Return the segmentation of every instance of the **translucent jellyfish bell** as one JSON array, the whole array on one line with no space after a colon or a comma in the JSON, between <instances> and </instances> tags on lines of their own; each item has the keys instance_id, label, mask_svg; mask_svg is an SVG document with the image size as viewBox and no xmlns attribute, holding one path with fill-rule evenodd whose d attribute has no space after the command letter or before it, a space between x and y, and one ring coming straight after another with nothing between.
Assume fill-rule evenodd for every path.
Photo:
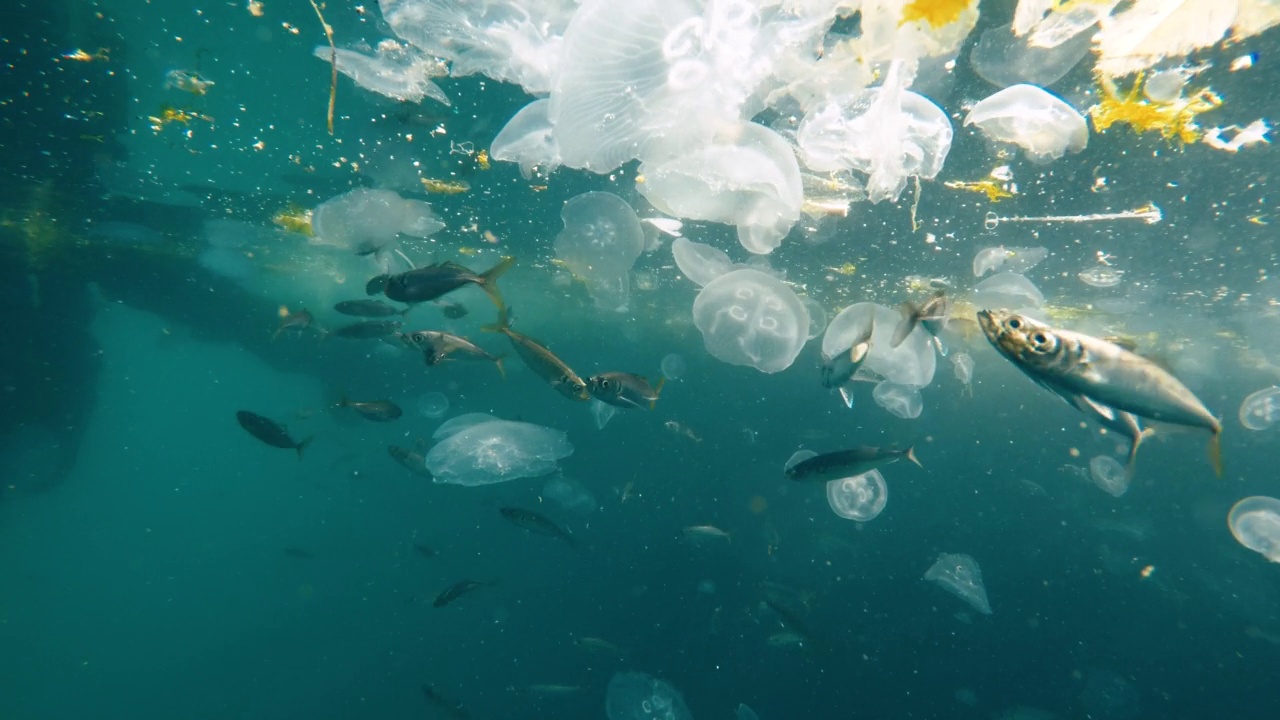
<instances>
[{"instance_id":1,"label":"translucent jellyfish bell","mask_svg":"<svg viewBox=\"0 0 1280 720\"><path fill-rule=\"evenodd\" d=\"M975 255L973 263L973 270L975 277L981 277L988 272L997 270L1016 273L1025 273L1048 257L1049 251L1043 247L1027 248L995 246L982 249Z\"/></svg>"},{"instance_id":2,"label":"translucent jellyfish bell","mask_svg":"<svg viewBox=\"0 0 1280 720\"><path fill-rule=\"evenodd\" d=\"M1280 387L1273 386L1250 394L1241 404L1238 415L1241 424L1248 429L1256 431L1266 430L1280 420Z\"/></svg>"},{"instance_id":3,"label":"translucent jellyfish bell","mask_svg":"<svg viewBox=\"0 0 1280 720\"><path fill-rule=\"evenodd\" d=\"M754 269L744 268L720 276L704 287L695 300L693 307L694 322L702 334L707 351L718 359L731 364L750 366L767 373L779 372L790 366L806 342L809 323L808 312L795 292L779 279Z\"/></svg>"},{"instance_id":4,"label":"translucent jellyfish bell","mask_svg":"<svg viewBox=\"0 0 1280 720\"><path fill-rule=\"evenodd\" d=\"M401 198L395 191L359 188L330 199L315 208L312 214L312 224L317 243L357 250L377 249L394 242L401 233L424 238L443 228L444 224L435 218L428 203Z\"/></svg>"},{"instance_id":5,"label":"translucent jellyfish bell","mask_svg":"<svg viewBox=\"0 0 1280 720\"><path fill-rule=\"evenodd\" d=\"M805 306L809 314L810 323L807 335L807 339L811 340L816 338L823 334L827 326L827 315L825 310L821 304L809 295L800 295L801 299Z\"/></svg>"},{"instance_id":6,"label":"translucent jellyfish bell","mask_svg":"<svg viewBox=\"0 0 1280 720\"><path fill-rule=\"evenodd\" d=\"M977 562L970 555L942 553L924 575L925 580L935 582L964 600L980 613L987 614L992 613L983 582L980 568Z\"/></svg>"},{"instance_id":7,"label":"translucent jellyfish bell","mask_svg":"<svg viewBox=\"0 0 1280 720\"><path fill-rule=\"evenodd\" d=\"M871 89L840 102L833 101L807 114L797 130L797 153L806 168L819 172L853 169L869 175L866 190L871 203L887 200L896 201L912 175L931 180L941 169L950 148L953 131L945 112L928 99L904 89L900 61L893 61L881 87Z\"/></svg>"},{"instance_id":8,"label":"translucent jellyfish bell","mask_svg":"<svg viewBox=\"0 0 1280 720\"><path fill-rule=\"evenodd\" d=\"M744 704L740 704L736 711L736 720L759 720L758 715L748 706Z\"/></svg>"},{"instance_id":9,"label":"translucent jellyfish bell","mask_svg":"<svg viewBox=\"0 0 1280 720\"><path fill-rule=\"evenodd\" d=\"M537 477L551 473L557 468L557 460L572 454L573 449L564 432L528 423L496 420L473 425L450 436L432 448L425 457L425 463L435 482L471 486L499 483L526 477Z\"/></svg>"},{"instance_id":10,"label":"translucent jellyfish bell","mask_svg":"<svg viewBox=\"0 0 1280 720\"><path fill-rule=\"evenodd\" d=\"M716 278L732 270L735 266L727 253L710 245L693 241L683 237L673 238L671 249L676 264L685 276L700 287L703 287Z\"/></svg>"},{"instance_id":11,"label":"translucent jellyfish bell","mask_svg":"<svg viewBox=\"0 0 1280 720\"><path fill-rule=\"evenodd\" d=\"M1087 146L1088 132L1083 116L1059 98L1036 86L1019 84L1004 89L982 100L971 109L964 122L966 126L974 124L992 141L1013 143L1023 148L1030 160L1037 162L1045 162L1062 157L1067 152L1079 152Z\"/></svg>"},{"instance_id":12,"label":"translucent jellyfish bell","mask_svg":"<svg viewBox=\"0 0 1280 720\"><path fill-rule=\"evenodd\" d=\"M1042 307L1046 301L1043 293L1026 277L1017 273L1003 272L987 278L974 287L972 294L972 302L980 307L987 308L1004 308L1017 309Z\"/></svg>"},{"instance_id":13,"label":"translucent jellyfish bell","mask_svg":"<svg viewBox=\"0 0 1280 720\"><path fill-rule=\"evenodd\" d=\"M955 377L965 386L969 386L972 382L975 364L973 358L967 353L962 352L952 355L950 358L953 364Z\"/></svg>"},{"instance_id":14,"label":"translucent jellyfish bell","mask_svg":"<svg viewBox=\"0 0 1280 720\"><path fill-rule=\"evenodd\" d=\"M590 404L591 412L597 428L602 430L614 416L617 409L615 406L593 398Z\"/></svg>"},{"instance_id":15,"label":"translucent jellyfish bell","mask_svg":"<svg viewBox=\"0 0 1280 720\"><path fill-rule=\"evenodd\" d=\"M467 413L450 419L441 424L432 435L432 439L438 442L472 426L491 421L500 420L497 417L483 413Z\"/></svg>"},{"instance_id":16,"label":"translucent jellyfish bell","mask_svg":"<svg viewBox=\"0 0 1280 720\"><path fill-rule=\"evenodd\" d=\"M679 380L684 376L687 371L687 364L684 358L678 354L672 353L665 356L661 362L661 371L663 376L669 380Z\"/></svg>"},{"instance_id":17,"label":"translucent jellyfish bell","mask_svg":"<svg viewBox=\"0 0 1280 720\"><path fill-rule=\"evenodd\" d=\"M1280 562L1280 499L1264 496L1254 496L1242 499L1231 508L1228 517L1228 525L1233 535L1240 544L1261 554L1272 562Z\"/></svg>"},{"instance_id":18,"label":"translucent jellyfish bell","mask_svg":"<svg viewBox=\"0 0 1280 720\"><path fill-rule=\"evenodd\" d=\"M916 386L896 383L886 380L877 384L873 391L873 398L876 404L898 417L904 419L914 419L920 416L923 406L922 396Z\"/></svg>"},{"instance_id":19,"label":"translucent jellyfish bell","mask_svg":"<svg viewBox=\"0 0 1280 720\"><path fill-rule=\"evenodd\" d=\"M746 123L719 134L710 142L675 157L642 164L639 171L644 181L636 183L638 191L660 211L679 218L725 223L736 226L740 243L751 253L767 254L777 247L799 218L803 201L803 185L795 155L790 145L771 129L752 123Z\"/></svg>"},{"instance_id":20,"label":"translucent jellyfish bell","mask_svg":"<svg viewBox=\"0 0 1280 720\"><path fill-rule=\"evenodd\" d=\"M1019 37L1012 32L1011 25L1003 25L986 30L970 54L970 63L977 74L998 87L1006 87L1021 83L1048 87L1063 77L1082 59L1089 49L1091 36L1083 33L1056 47L1040 47L1035 45L1030 36Z\"/></svg>"},{"instance_id":21,"label":"translucent jellyfish bell","mask_svg":"<svg viewBox=\"0 0 1280 720\"><path fill-rule=\"evenodd\" d=\"M609 682L606 695L606 713L609 720L692 720L692 716L679 691L667 683L647 674L636 672L618 672Z\"/></svg>"},{"instance_id":22,"label":"translucent jellyfish bell","mask_svg":"<svg viewBox=\"0 0 1280 720\"><path fill-rule=\"evenodd\" d=\"M927 331L919 326L897 347L892 347L893 335L903 318L898 311L875 303L858 303L843 310L831 321L823 337L822 352L829 358L849 349L854 342L863 338L868 330L872 330L870 349L862 367L896 383L923 388L931 383L936 370L936 353Z\"/></svg>"},{"instance_id":23,"label":"translucent jellyfish bell","mask_svg":"<svg viewBox=\"0 0 1280 720\"><path fill-rule=\"evenodd\" d=\"M496 136L490 147L490 155L495 160L519 163L521 175L527 180L533 178L536 173L548 174L560 165L560 151L548 115L549 99L537 99L528 104L513 116Z\"/></svg>"},{"instance_id":24,"label":"translucent jellyfish bell","mask_svg":"<svg viewBox=\"0 0 1280 720\"><path fill-rule=\"evenodd\" d=\"M449 408L449 400L447 396L439 392L428 392L418 398L417 405L419 412L423 417L432 418L439 418L445 415Z\"/></svg>"},{"instance_id":25,"label":"translucent jellyfish bell","mask_svg":"<svg viewBox=\"0 0 1280 720\"><path fill-rule=\"evenodd\" d=\"M587 515L597 509L598 505L596 498L581 482L558 475L547 481L542 490L542 496L561 506L565 510L580 515Z\"/></svg>"},{"instance_id":26,"label":"translucent jellyfish bell","mask_svg":"<svg viewBox=\"0 0 1280 720\"><path fill-rule=\"evenodd\" d=\"M447 67L440 61L424 55L411 47L402 45L389 39L378 44L373 57L342 48L334 51L327 45L315 47L313 55L327 63L335 57L338 71L355 81L357 85L373 92L404 102L418 102L428 97L447 106L451 104L447 96L430 78L448 75Z\"/></svg>"},{"instance_id":27,"label":"translucent jellyfish bell","mask_svg":"<svg viewBox=\"0 0 1280 720\"><path fill-rule=\"evenodd\" d=\"M1090 474L1095 484L1100 488L1115 497L1120 497L1127 491L1130 481L1130 477L1125 467L1113 457L1101 455L1090 460Z\"/></svg>"},{"instance_id":28,"label":"translucent jellyfish bell","mask_svg":"<svg viewBox=\"0 0 1280 720\"><path fill-rule=\"evenodd\" d=\"M643 231L635 211L618 196L604 192L588 192L568 200L560 213L565 226L553 242L556 255L575 275L585 280L589 291L598 306L611 310L625 308L630 296L630 271L644 247Z\"/></svg>"},{"instance_id":29,"label":"translucent jellyfish bell","mask_svg":"<svg viewBox=\"0 0 1280 720\"><path fill-rule=\"evenodd\" d=\"M876 469L863 474L828 482L826 488L828 501L831 508L840 517L862 522L870 521L879 515L887 504L887 486L881 473Z\"/></svg>"},{"instance_id":30,"label":"translucent jellyfish bell","mask_svg":"<svg viewBox=\"0 0 1280 720\"><path fill-rule=\"evenodd\" d=\"M1101 265L1096 265L1078 273L1078 278L1084 283L1093 287L1104 288L1114 287L1122 282L1124 271L1112 267Z\"/></svg>"}]
</instances>

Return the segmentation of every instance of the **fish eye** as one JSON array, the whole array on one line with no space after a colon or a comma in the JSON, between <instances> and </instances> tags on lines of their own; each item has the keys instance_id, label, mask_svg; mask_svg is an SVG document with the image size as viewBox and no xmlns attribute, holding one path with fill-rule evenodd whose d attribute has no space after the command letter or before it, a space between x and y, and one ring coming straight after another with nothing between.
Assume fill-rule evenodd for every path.
<instances>
[{"instance_id":1,"label":"fish eye","mask_svg":"<svg viewBox=\"0 0 1280 720\"><path fill-rule=\"evenodd\" d=\"M1007 322L1008 327L1011 329L1016 330L1021 327L1021 323L1019 319L1015 318L1010 318Z\"/></svg>"},{"instance_id":2,"label":"fish eye","mask_svg":"<svg viewBox=\"0 0 1280 720\"><path fill-rule=\"evenodd\" d=\"M1044 344L1048 341L1046 337L1043 333L1038 333L1033 336L1033 341L1038 344Z\"/></svg>"}]
</instances>

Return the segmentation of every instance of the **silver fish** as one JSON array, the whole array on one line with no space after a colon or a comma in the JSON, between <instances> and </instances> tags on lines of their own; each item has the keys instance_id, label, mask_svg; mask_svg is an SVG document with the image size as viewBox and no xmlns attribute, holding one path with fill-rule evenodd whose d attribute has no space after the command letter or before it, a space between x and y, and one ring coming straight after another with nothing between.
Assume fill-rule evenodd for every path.
<instances>
[{"instance_id":1,"label":"silver fish","mask_svg":"<svg viewBox=\"0 0 1280 720\"><path fill-rule=\"evenodd\" d=\"M919 467L923 467L915 456L913 446L903 450L870 446L860 446L854 448L817 455L797 463L787 468L784 472L786 478L797 481L820 481L825 482L859 475L905 458Z\"/></svg>"},{"instance_id":2,"label":"silver fish","mask_svg":"<svg viewBox=\"0 0 1280 720\"><path fill-rule=\"evenodd\" d=\"M874 331L874 323L871 323L862 335L856 337L849 348L832 356L822 355L823 362L821 367L823 387L838 389L847 407L853 408L853 396L844 386L850 381L867 358L871 347L870 339Z\"/></svg>"},{"instance_id":3,"label":"silver fish","mask_svg":"<svg viewBox=\"0 0 1280 720\"><path fill-rule=\"evenodd\" d=\"M645 408L653 410L667 378L660 378L656 385L651 384L646 378L635 374L620 372L606 372L594 375L586 380L588 390L596 399L614 406L626 408Z\"/></svg>"},{"instance_id":4,"label":"silver fish","mask_svg":"<svg viewBox=\"0 0 1280 720\"><path fill-rule=\"evenodd\" d=\"M1079 409L1084 401L1094 412L1087 412L1096 418L1107 416L1107 410L1130 413L1135 416L1172 424L1203 428L1212 432L1209 448L1210 460L1217 475L1222 476L1220 441L1221 423L1188 388L1170 373L1155 363L1112 342L1075 332L1054 328L1033 319L1005 310L982 310L977 315L979 323L991 344L1026 375L1062 396Z\"/></svg>"}]
</instances>

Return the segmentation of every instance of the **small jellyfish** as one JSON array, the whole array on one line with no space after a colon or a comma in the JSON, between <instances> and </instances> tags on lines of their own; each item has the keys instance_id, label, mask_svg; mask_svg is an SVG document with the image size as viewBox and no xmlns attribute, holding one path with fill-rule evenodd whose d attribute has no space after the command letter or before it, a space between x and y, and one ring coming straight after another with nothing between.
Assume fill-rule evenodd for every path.
<instances>
[{"instance_id":1,"label":"small jellyfish","mask_svg":"<svg viewBox=\"0 0 1280 720\"><path fill-rule=\"evenodd\" d=\"M1113 287L1121 283L1125 271L1103 265L1097 265L1079 273L1077 277L1086 284L1094 287L1105 288Z\"/></svg>"},{"instance_id":2,"label":"small jellyfish","mask_svg":"<svg viewBox=\"0 0 1280 720\"><path fill-rule=\"evenodd\" d=\"M748 706L744 704L740 704L737 709L736 714L736 720L759 720L758 715Z\"/></svg>"},{"instance_id":3,"label":"small jellyfish","mask_svg":"<svg viewBox=\"0 0 1280 720\"><path fill-rule=\"evenodd\" d=\"M971 300L974 304L983 308L1006 308L1021 309L1042 307L1045 302L1045 296L1029 279L1020 274L1009 272L1000 272L984 280L974 287Z\"/></svg>"},{"instance_id":4,"label":"small jellyfish","mask_svg":"<svg viewBox=\"0 0 1280 720\"><path fill-rule=\"evenodd\" d=\"M1033 162L1045 162L1062 157L1067 152L1079 152L1087 146L1088 129L1083 116L1060 98L1036 86L1019 83L1004 89L976 103L965 118L964 125L975 124L990 140L1016 144L1022 148Z\"/></svg>"},{"instance_id":5,"label":"small jellyfish","mask_svg":"<svg viewBox=\"0 0 1280 720\"><path fill-rule=\"evenodd\" d=\"M883 477L879 470L872 470L866 473L828 482L826 488L828 501L831 508L840 517L866 523L878 516L887 504L887 486Z\"/></svg>"},{"instance_id":6,"label":"small jellyfish","mask_svg":"<svg viewBox=\"0 0 1280 720\"><path fill-rule=\"evenodd\" d=\"M715 581L708 579L704 579L698 583L697 589L700 594L711 595L715 594L717 587Z\"/></svg>"},{"instance_id":7,"label":"small jellyfish","mask_svg":"<svg viewBox=\"0 0 1280 720\"><path fill-rule=\"evenodd\" d=\"M975 277L981 277L988 272L1000 270L1005 272L1024 273L1040 263L1048 256L1049 252L1047 248L1041 247L1027 248L996 246L982 249L974 256L973 269Z\"/></svg>"},{"instance_id":8,"label":"small jellyfish","mask_svg":"<svg viewBox=\"0 0 1280 720\"><path fill-rule=\"evenodd\" d=\"M1127 470L1121 463L1111 456L1101 455L1090 460L1090 474L1093 481L1098 487L1115 497L1121 497L1127 490L1131 479Z\"/></svg>"},{"instance_id":9,"label":"small jellyfish","mask_svg":"<svg viewBox=\"0 0 1280 720\"><path fill-rule=\"evenodd\" d=\"M443 417L447 412L449 408L449 400L447 396L439 392L428 392L419 397L417 405L420 414L424 417L433 419Z\"/></svg>"},{"instance_id":10,"label":"small jellyfish","mask_svg":"<svg viewBox=\"0 0 1280 720\"><path fill-rule=\"evenodd\" d=\"M710 245L693 241L683 237L677 237L672 241L671 250L675 261L682 273L699 287L703 287L718 277L734 269L734 264L727 253Z\"/></svg>"},{"instance_id":11,"label":"small jellyfish","mask_svg":"<svg viewBox=\"0 0 1280 720\"><path fill-rule=\"evenodd\" d=\"M877 384L873 391L873 399L880 406L894 415L903 419L914 419L919 417L922 411L923 403L919 390L916 386L897 383L886 380Z\"/></svg>"},{"instance_id":12,"label":"small jellyfish","mask_svg":"<svg viewBox=\"0 0 1280 720\"><path fill-rule=\"evenodd\" d=\"M590 406L592 414L598 429L603 429L612 418L617 410L615 406L597 399L592 399Z\"/></svg>"},{"instance_id":13,"label":"small jellyfish","mask_svg":"<svg viewBox=\"0 0 1280 720\"><path fill-rule=\"evenodd\" d=\"M1239 410L1239 419L1242 425L1248 429L1256 431L1266 430L1280 420L1280 387L1273 386L1250 394L1242 403Z\"/></svg>"},{"instance_id":14,"label":"small jellyfish","mask_svg":"<svg viewBox=\"0 0 1280 720\"><path fill-rule=\"evenodd\" d=\"M669 380L679 380L687 373L687 364L683 357L679 354L671 353L664 357L660 365L663 376Z\"/></svg>"},{"instance_id":15,"label":"small jellyfish","mask_svg":"<svg viewBox=\"0 0 1280 720\"><path fill-rule=\"evenodd\" d=\"M978 563L970 555L941 553L937 560L925 573L924 579L937 583L964 600L980 613L987 614L992 613Z\"/></svg>"},{"instance_id":16,"label":"small jellyfish","mask_svg":"<svg viewBox=\"0 0 1280 720\"><path fill-rule=\"evenodd\" d=\"M970 394L972 393L971 386L975 365L974 361L968 353L961 352L955 354L951 358L954 368L955 377L969 389Z\"/></svg>"},{"instance_id":17,"label":"small jellyfish","mask_svg":"<svg viewBox=\"0 0 1280 720\"><path fill-rule=\"evenodd\" d=\"M1272 562L1280 562L1280 499L1264 496L1251 496L1238 501L1231 509L1228 516L1228 525L1233 535L1240 544L1261 554Z\"/></svg>"},{"instance_id":18,"label":"small jellyfish","mask_svg":"<svg viewBox=\"0 0 1280 720\"><path fill-rule=\"evenodd\" d=\"M606 713L609 720L646 720L650 718L665 720L691 720L692 716L679 691L667 683L647 674L636 672L618 672L609 682L606 694Z\"/></svg>"}]
</instances>

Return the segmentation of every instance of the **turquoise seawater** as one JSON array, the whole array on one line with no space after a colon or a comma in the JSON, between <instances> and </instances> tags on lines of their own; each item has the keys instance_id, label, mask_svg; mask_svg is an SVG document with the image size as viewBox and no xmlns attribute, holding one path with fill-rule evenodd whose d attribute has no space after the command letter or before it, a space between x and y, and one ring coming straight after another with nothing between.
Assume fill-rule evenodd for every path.
<instances>
[{"instance_id":1,"label":"turquoise seawater","mask_svg":"<svg viewBox=\"0 0 1280 720\"><path fill-rule=\"evenodd\" d=\"M589 190L611 191L640 209L635 163L603 176L561 168L544 182L524 180L513 165L475 157L530 98L516 87L477 77L438 80L454 105L395 103L339 78L334 137L325 130L330 68L311 53L326 40L306 0L264 0L259 18L242 2L18 1L0 11L0 308L0 719L605 718L608 683L620 672L643 672L678 688L695 719L730 718L743 702L765 720L860 718L1273 718L1280 715L1280 569L1232 538L1226 513L1242 497L1277 494L1277 428L1247 430L1236 418L1242 400L1280 378L1280 292L1273 146L1259 143L1234 154L1119 128L1092 134L1086 151L1043 166L999 156L962 121L966 108L993 91L964 62L930 95L951 117L956 137L943 174L922 186L913 227L910 186L899 203L855 204L848 219L805 220L767 263L832 316L850 303L906 301L908 274L973 287L972 257L990 246L1047 247L1049 258L1028 272L1065 325L1128 335L1177 373L1224 423L1225 478L1215 478L1205 453L1207 433L1162 427L1143 446L1130 490L1114 498L1087 480L1089 459L1125 450L1013 368L980 337L950 337L918 419L893 417L857 382L852 410L820 384L820 339L810 340L789 369L771 375L709 355L690 310L698 290L674 265L668 243L639 257L626 311L598 310L582 285L552 261L564 201ZM473 287L452 294L469 312L455 321L428 305L405 316L405 329L449 329L507 356L505 379L487 362L426 368L417 354L389 343L287 333L272 341L280 310L308 308L326 329L343 324L331 305L364 296L373 261L282 231L272 217L308 209L355 187L387 187L430 204L446 229L401 247L414 262L453 261L481 271L509 254L518 264L498 282L521 330L545 343L583 376L616 369L657 378L664 356L680 354L688 370L666 384L655 410L622 410L601 430L588 407L552 392L492 333L495 307ZM449 398L444 418L476 411L562 430L575 448L553 475L474 488L429 482L395 464L387 445L426 450L440 421L418 411L425 393ZM866 524L834 515L822 485L785 481L782 467L798 448L825 452L861 444L913 446L923 466L887 465L888 506ZM1224 105L1197 119L1206 128L1280 117L1276 31L1191 57ZM978 561L993 614L984 615L923 576L941 552L968 554ZM323 9L340 47L372 46L390 34L376 6L333 0ZM312 441L303 457L258 443L235 423L239 409L262 413ZM1088 215L1156 204L1161 222L987 223L986 216ZM939 182L982 180L997 164L1010 166L1019 194L996 204ZM571 531L576 547L516 527L498 512L510 505L538 511ZM397 402L405 417L376 424L334 405L343 397ZM1084 64L1053 88L1080 109L1097 102L1097 87ZM748 261L731 227L689 222L685 234ZM595 500L592 509L562 508L544 489L557 475L580 484ZM1126 272L1121 286L1094 289L1077 278L1102 255ZM214 81L203 96L164 86L175 68ZM418 177L467 182L465 194L423 194ZM1012 2L987 2L977 31L1010 20ZM441 608L432 601L461 579L485 585ZM952 358L965 351L976 361L971 388L954 378ZM692 537L685 528L713 525L730 539ZM1231 72L1231 59L1255 52L1254 68Z\"/></svg>"}]
</instances>

